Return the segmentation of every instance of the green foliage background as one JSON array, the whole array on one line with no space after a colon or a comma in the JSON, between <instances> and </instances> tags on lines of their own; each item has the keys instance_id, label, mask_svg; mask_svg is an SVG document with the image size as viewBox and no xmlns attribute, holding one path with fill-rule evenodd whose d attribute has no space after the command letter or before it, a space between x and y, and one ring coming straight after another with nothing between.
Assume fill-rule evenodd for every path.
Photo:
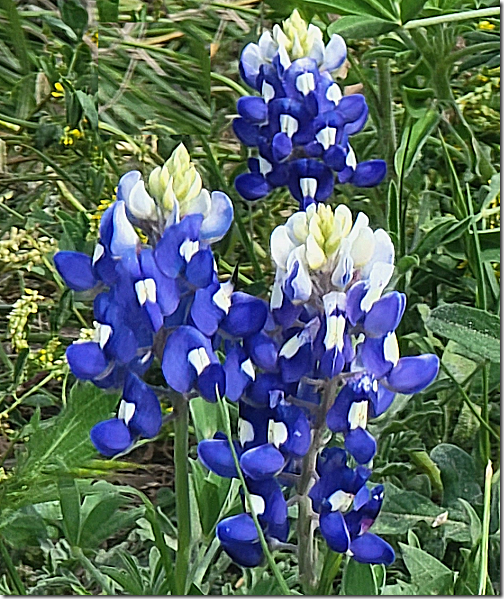
<instances>
[{"instance_id":1,"label":"green foliage background","mask_svg":"<svg viewBox=\"0 0 504 599\"><path fill-rule=\"evenodd\" d=\"M264 28L287 17L294 7L328 33L343 34L349 48L349 72L342 84L348 92L362 89L370 108L370 120L353 145L360 160L383 156L389 164L388 178L377 189L363 190L337 185L331 201L368 213L373 227L384 226L393 239L398 253L394 286L408 295L407 312L398 332L402 354L436 351L442 363L439 379L421 395L398 397L389 411L369 427L379 440L373 480L386 482L386 501L373 531L384 535L396 548L397 560L387 571L344 559L341 569L321 542L320 594L493 594L500 591L499 334L500 330L499 11L497 2L473 0L238 0L199 2L188 0L99 0L95 2L0 0L0 589L3 594L165 594L172 591L176 538L171 461L172 427L168 423L154 442L143 445L121 461L98 459L87 436L92 425L113 413L120 397L74 381L63 358L66 346L92 327L92 303L85 297L66 290L51 261L57 248L91 252L101 212L112 201L119 175L134 167L146 173L166 159L181 140L188 147L208 189L224 189L235 202L236 223L216 251L220 272L231 274L237 267L239 288L266 298L273 274L267 251L271 231L297 207L283 189L251 207L234 192L233 178L246 169L246 152L231 132L237 97L246 93L236 69L241 49ZM218 520L239 510L238 485L209 474L196 462L194 442L190 449L193 509L199 525L193 532L191 594L278 594L277 580L266 567L243 573L220 550L213 534ZM216 432L219 416L215 407L194 399L191 405L193 442ZM294 555L279 551L275 559L292 593L299 592ZM160 374L153 373L151 382L161 384Z\"/></svg>"}]
</instances>

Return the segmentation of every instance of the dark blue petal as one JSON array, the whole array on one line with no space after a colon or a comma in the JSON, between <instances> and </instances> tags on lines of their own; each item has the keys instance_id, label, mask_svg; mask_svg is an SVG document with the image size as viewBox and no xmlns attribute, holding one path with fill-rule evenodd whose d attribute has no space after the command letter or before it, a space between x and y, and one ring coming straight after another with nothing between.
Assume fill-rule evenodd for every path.
<instances>
[{"instance_id":1,"label":"dark blue petal","mask_svg":"<svg viewBox=\"0 0 504 599\"><path fill-rule=\"evenodd\" d=\"M74 343L69 346L66 351L66 355L70 368L75 376L80 379L86 380L90 380L97 377L106 370L108 363L103 352L98 343L92 342L87 342L83 343Z\"/></svg>"},{"instance_id":2,"label":"dark blue petal","mask_svg":"<svg viewBox=\"0 0 504 599\"><path fill-rule=\"evenodd\" d=\"M272 189L270 185L263 175L259 173L245 173L237 176L234 182L236 190L244 198L251 201L259 199L267 195Z\"/></svg>"},{"instance_id":3,"label":"dark blue petal","mask_svg":"<svg viewBox=\"0 0 504 599\"><path fill-rule=\"evenodd\" d=\"M223 439L209 439L199 442L197 450L199 459L203 463L205 467L221 477L230 478L237 477L238 475L231 450L228 441Z\"/></svg>"},{"instance_id":4,"label":"dark blue petal","mask_svg":"<svg viewBox=\"0 0 504 599\"><path fill-rule=\"evenodd\" d=\"M209 287L197 290L191 308L191 317L196 327L204 334L211 337L217 330L220 322L225 315L224 311L219 308L212 300L213 296L219 289L219 285L210 285Z\"/></svg>"},{"instance_id":5,"label":"dark blue petal","mask_svg":"<svg viewBox=\"0 0 504 599\"><path fill-rule=\"evenodd\" d=\"M189 283L194 286L200 288L204 288L211 284L214 273L214 259L212 251L209 249L204 249L198 251L193 255L186 268L186 277Z\"/></svg>"},{"instance_id":6,"label":"dark blue petal","mask_svg":"<svg viewBox=\"0 0 504 599\"><path fill-rule=\"evenodd\" d=\"M395 393L387 389L379 383L378 389L377 398L371 403L372 409L371 417L377 417L386 411L392 403L395 397Z\"/></svg>"},{"instance_id":7,"label":"dark blue petal","mask_svg":"<svg viewBox=\"0 0 504 599\"><path fill-rule=\"evenodd\" d=\"M69 251L60 251L54 255L54 262L59 273L62 277L69 288L78 291L84 291L93 288L97 283L93 270L91 257L84 253Z\"/></svg>"},{"instance_id":8,"label":"dark blue petal","mask_svg":"<svg viewBox=\"0 0 504 599\"><path fill-rule=\"evenodd\" d=\"M249 122L242 118L235 118L232 124L235 135L243 144L250 147L257 146L261 140L260 129L258 125Z\"/></svg>"},{"instance_id":9,"label":"dark blue petal","mask_svg":"<svg viewBox=\"0 0 504 599\"><path fill-rule=\"evenodd\" d=\"M336 171L340 171L344 169L346 165L346 155L342 147L338 145L333 145L326 150L323 155L323 159L326 165L332 169Z\"/></svg>"},{"instance_id":10,"label":"dark blue petal","mask_svg":"<svg viewBox=\"0 0 504 599\"><path fill-rule=\"evenodd\" d=\"M311 441L311 426L306 416L300 408L285 403L279 405L276 409L276 415L275 419L286 424L288 435L287 439L281 446L282 452L297 457L303 457L308 451Z\"/></svg>"},{"instance_id":11,"label":"dark blue petal","mask_svg":"<svg viewBox=\"0 0 504 599\"><path fill-rule=\"evenodd\" d=\"M438 374L439 368L439 358L434 354L423 354L425 355L400 358L397 364L392 370L387 378L387 383L390 389L398 393L411 394L420 392L432 383Z\"/></svg>"},{"instance_id":12,"label":"dark blue petal","mask_svg":"<svg viewBox=\"0 0 504 599\"><path fill-rule=\"evenodd\" d=\"M359 320L363 317L365 313L360 306L362 301L367 291L365 281L361 281L351 286L346 295L347 299L346 306L346 315L351 324L355 326Z\"/></svg>"},{"instance_id":13,"label":"dark blue petal","mask_svg":"<svg viewBox=\"0 0 504 599\"><path fill-rule=\"evenodd\" d=\"M340 511L336 511L320 515L320 530L329 547L334 551L340 553L346 553L350 545L350 537L344 519Z\"/></svg>"},{"instance_id":14,"label":"dark blue petal","mask_svg":"<svg viewBox=\"0 0 504 599\"><path fill-rule=\"evenodd\" d=\"M335 347L330 350L325 351L320 362L320 369L323 375L330 379L332 378L341 372L344 366L345 362L343 354Z\"/></svg>"},{"instance_id":15,"label":"dark blue petal","mask_svg":"<svg viewBox=\"0 0 504 599\"><path fill-rule=\"evenodd\" d=\"M354 186L361 187L372 187L378 185L385 177L387 168L386 166L386 162L382 160L371 160L366 162L362 162L357 165L351 181Z\"/></svg>"},{"instance_id":16,"label":"dark blue petal","mask_svg":"<svg viewBox=\"0 0 504 599\"><path fill-rule=\"evenodd\" d=\"M244 567L254 567L259 565L263 558L263 552L257 531L253 520L251 516L247 514L240 514L223 520L217 525L216 532L217 536L223 548L233 561Z\"/></svg>"},{"instance_id":17,"label":"dark blue petal","mask_svg":"<svg viewBox=\"0 0 504 599\"><path fill-rule=\"evenodd\" d=\"M133 441L132 436L128 428L123 421L115 418L97 423L90 431L90 437L93 444L100 453L105 456L110 457L122 452L129 448Z\"/></svg>"},{"instance_id":18,"label":"dark blue petal","mask_svg":"<svg viewBox=\"0 0 504 599\"><path fill-rule=\"evenodd\" d=\"M176 278L185 262L180 253L180 247L185 240L189 240L194 241L198 240L200 230L203 220L203 214L188 214L177 224L171 226L165 230L162 237L157 244L154 253L155 260L158 267L165 276L172 278Z\"/></svg>"},{"instance_id":19,"label":"dark blue petal","mask_svg":"<svg viewBox=\"0 0 504 599\"><path fill-rule=\"evenodd\" d=\"M171 334L166 343L163 355L162 364L162 369L166 382L176 391L180 393L187 393L193 386L196 380L198 374L194 366L189 362L188 355L192 350L202 348L206 353L209 359L210 363L218 363L218 360L213 351L210 340L194 327L188 326L180 326Z\"/></svg>"},{"instance_id":20,"label":"dark blue petal","mask_svg":"<svg viewBox=\"0 0 504 599\"><path fill-rule=\"evenodd\" d=\"M326 200L332 193L334 186L334 177L332 172L326 165L315 160L303 158L292 162L290 171L291 177L289 181L289 189L294 197L300 202L306 199L301 188L300 179L315 179L317 182L316 192L312 199L318 202Z\"/></svg>"},{"instance_id":21,"label":"dark blue petal","mask_svg":"<svg viewBox=\"0 0 504 599\"><path fill-rule=\"evenodd\" d=\"M336 108L336 111L341 119L343 124L348 124L361 121L364 114L367 116L367 106L364 95L358 94L352 94L347 96L342 97Z\"/></svg>"},{"instance_id":22,"label":"dark blue petal","mask_svg":"<svg viewBox=\"0 0 504 599\"><path fill-rule=\"evenodd\" d=\"M203 398L211 402L217 402L218 398L218 394L221 398L224 397L226 386L226 379L223 367L219 364L211 364L199 375L197 383L198 389Z\"/></svg>"},{"instance_id":23,"label":"dark blue petal","mask_svg":"<svg viewBox=\"0 0 504 599\"><path fill-rule=\"evenodd\" d=\"M280 375L272 373L260 373L256 376L256 380L247 388L247 394L252 403L265 407L269 407L270 403L270 393L276 390L285 390L286 387L281 378Z\"/></svg>"},{"instance_id":24,"label":"dark blue petal","mask_svg":"<svg viewBox=\"0 0 504 599\"><path fill-rule=\"evenodd\" d=\"M268 310L267 304L263 300L242 292L234 292L231 297L231 306L228 313L221 323L220 327L224 332L233 337L244 337L256 333L262 329L266 321Z\"/></svg>"},{"instance_id":25,"label":"dark blue petal","mask_svg":"<svg viewBox=\"0 0 504 599\"><path fill-rule=\"evenodd\" d=\"M326 420L328 428L334 432L346 432L348 429L348 415L351 404L354 401L355 397L352 387L347 383L341 390L335 400L334 403L328 411Z\"/></svg>"},{"instance_id":26,"label":"dark blue petal","mask_svg":"<svg viewBox=\"0 0 504 599\"><path fill-rule=\"evenodd\" d=\"M271 478L281 471L284 465L284 458L280 451L276 449L273 445L267 444L247 450L242 455L240 459L240 466L244 474L254 480L263 480Z\"/></svg>"},{"instance_id":27,"label":"dark blue petal","mask_svg":"<svg viewBox=\"0 0 504 599\"><path fill-rule=\"evenodd\" d=\"M384 338L377 338L366 337L365 341L359 345L360 355L363 363L366 369L377 378L381 378L389 373L393 367L393 363L385 359L384 352Z\"/></svg>"},{"instance_id":28,"label":"dark blue petal","mask_svg":"<svg viewBox=\"0 0 504 599\"><path fill-rule=\"evenodd\" d=\"M370 310L366 315L364 321L364 328L367 336L376 337L382 337L396 329L404 313L406 302L406 296L402 293L395 291L387 294L374 303Z\"/></svg>"},{"instance_id":29,"label":"dark blue petal","mask_svg":"<svg viewBox=\"0 0 504 599\"><path fill-rule=\"evenodd\" d=\"M153 390L143 381L133 374L129 373L126 378L123 395L124 400L135 405L135 411L133 416L128 425L132 433L147 438L151 438L157 436L162 424L162 415L159 401Z\"/></svg>"},{"instance_id":30,"label":"dark blue petal","mask_svg":"<svg viewBox=\"0 0 504 599\"><path fill-rule=\"evenodd\" d=\"M238 99L237 106L238 113L247 120L259 124L267 121L268 111L267 105L262 98L255 96L243 96Z\"/></svg>"},{"instance_id":31,"label":"dark blue petal","mask_svg":"<svg viewBox=\"0 0 504 599\"><path fill-rule=\"evenodd\" d=\"M358 427L349 432L345 437L345 446L346 448L359 464L363 464L367 463L372 459L376 452L376 441L368 431L360 427Z\"/></svg>"},{"instance_id":32,"label":"dark blue petal","mask_svg":"<svg viewBox=\"0 0 504 599\"><path fill-rule=\"evenodd\" d=\"M292 141L285 132L280 132L275 134L272 141L272 151L275 162L281 162L287 158L291 153L293 149Z\"/></svg>"},{"instance_id":33,"label":"dark blue petal","mask_svg":"<svg viewBox=\"0 0 504 599\"><path fill-rule=\"evenodd\" d=\"M134 331L124 325L116 328L113 331L109 341L105 347L106 354L111 358L115 359L119 362L126 364L130 362L137 354L138 346L137 340Z\"/></svg>"},{"instance_id":34,"label":"dark blue petal","mask_svg":"<svg viewBox=\"0 0 504 599\"><path fill-rule=\"evenodd\" d=\"M245 341L245 348L254 363L260 368L266 371L274 371L276 368L276 364L279 350L278 345L272 338L262 332L260 332L248 337Z\"/></svg>"},{"instance_id":35,"label":"dark blue petal","mask_svg":"<svg viewBox=\"0 0 504 599\"><path fill-rule=\"evenodd\" d=\"M225 392L227 397L232 401L237 401L243 394L245 389L252 379L242 370L241 366L246 357L241 349L235 346L227 352L226 361L224 365L224 370L226 378L226 385Z\"/></svg>"},{"instance_id":36,"label":"dark blue petal","mask_svg":"<svg viewBox=\"0 0 504 599\"><path fill-rule=\"evenodd\" d=\"M353 554L353 558L357 561L363 563L391 565L395 559L395 554L393 548L385 541L376 535L368 532L354 539L350 545L350 549Z\"/></svg>"}]
</instances>

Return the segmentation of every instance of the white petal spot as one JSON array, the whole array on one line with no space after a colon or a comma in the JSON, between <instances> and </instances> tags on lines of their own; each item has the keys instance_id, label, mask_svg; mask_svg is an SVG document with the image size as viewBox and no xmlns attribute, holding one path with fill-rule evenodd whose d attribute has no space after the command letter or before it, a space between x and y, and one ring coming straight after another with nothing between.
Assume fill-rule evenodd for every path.
<instances>
[{"instance_id":1,"label":"white petal spot","mask_svg":"<svg viewBox=\"0 0 504 599\"><path fill-rule=\"evenodd\" d=\"M138 300L140 305L142 306L146 303L147 299L147 292L144 280L140 280L135 283L135 289Z\"/></svg>"},{"instance_id":2,"label":"white petal spot","mask_svg":"<svg viewBox=\"0 0 504 599\"><path fill-rule=\"evenodd\" d=\"M299 126L297 119L287 114L281 114L280 117L280 128L282 132L286 133L290 139L297 131Z\"/></svg>"},{"instance_id":3,"label":"white petal spot","mask_svg":"<svg viewBox=\"0 0 504 599\"><path fill-rule=\"evenodd\" d=\"M238 436L240 444L244 447L245 443L254 441L255 435L254 429L252 424L248 421L239 417L238 424Z\"/></svg>"},{"instance_id":4,"label":"white petal spot","mask_svg":"<svg viewBox=\"0 0 504 599\"><path fill-rule=\"evenodd\" d=\"M261 92L264 100L267 104L271 99L273 99L275 95L275 91L273 86L267 82L265 80L262 85L262 89Z\"/></svg>"},{"instance_id":5,"label":"white petal spot","mask_svg":"<svg viewBox=\"0 0 504 599\"><path fill-rule=\"evenodd\" d=\"M223 287L222 284L218 291L212 296L212 300L215 305L219 308L226 314L228 314L231 304L231 300L229 295Z\"/></svg>"},{"instance_id":6,"label":"white petal spot","mask_svg":"<svg viewBox=\"0 0 504 599\"><path fill-rule=\"evenodd\" d=\"M368 406L368 400L364 400L359 402L353 402L350 408L348 415L348 419L350 430L354 430L358 427L365 429L367 424Z\"/></svg>"},{"instance_id":7,"label":"white petal spot","mask_svg":"<svg viewBox=\"0 0 504 599\"><path fill-rule=\"evenodd\" d=\"M106 324L102 324L95 321L94 324L96 330L95 333L95 341L99 343L101 349L103 349L112 334L112 327Z\"/></svg>"},{"instance_id":8,"label":"white petal spot","mask_svg":"<svg viewBox=\"0 0 504 599\"><path fill-rule=\"evenodd\" d=\"M317 133L316 138L319 143L323 146L324 150L326 150L330 147L335 144L337 129L329 126L322 129Z\"/></svg>"},{"instance_id":9,"label":"white petal spot","mask_svg":"<svg viewBox=\"0 0 504 599\"><path fill-rule=\"evenodd\" d=\"M188 360L191 365L195 368L198 376L202 373L205 368L211 363L208 355L204 347L192 349L188 354Z\"/></svg>"},{"instance_id":10,"label":"white petal spot","mask_svg":"<svg viewBox=\"0 0 504 599\"><path fill-rule=\"evenodd\" d=\"M199 241L191 241L190 239L186 239L181 245L179 251L180 256L184 258L187 264L191 259L199 250Z\"/></svg>"},{"instance_id":11,"label":"white petal spot","mask_svg":"<svg viewBox=\"0 0 504 599\"><path fill-rule=\"evenodd\" d=\"M300 178L300 186L303 197L309 197L314 198L317 190L317 180L314 178Z\"/></svg>"},{"instance_id":12,"label":"white petal spot","mask_svg":"<svg viewBox=\"0 0 504 599\"><path fill-rule=\"evenodd\" d=\"M271 163L267 160L261 156L259 155L258 159L259 161L259 170L262 175L266 175L273 170L273 167Z\"/></svg>"},{"instance_id":13,"label":"white petal spot","mask_svg":"<svg viewBox=\"0 0 504 599\"><path fill-rule=\"evenodd\" d=\"M326 92L326 98L331 101L332 101L337 105L341 99L342 97L342 93L340 88L338 84L334 83L333 85L330 85Z\"/></svg>"},{"instance_id":14,"label":"white petal spot","mask_svg":"<svg viewBox=\"0 0 504 599\"><path fill-rule=\"evenodd\" d=\"M256 515L260 515L264 513L265 509L265 502L262 496L253 494L250 494L250 500L252 509Z\"/></svg>"},{"instance_id":15,"label":"white petal spot","mask_svg":"<svg viewBox=\"0 0 504 599\"><path fill-rule=\"evenodd\" d=\"M241 363L241 369L253 382L255 379L255 370L253 365L250 359L248 359Z\"/></svg>"},{"instance_id":16,"label":"white petal spot","mask_svg":"<svg viewBox=\"0 0 504 599\"><path fill-rule=\"evenodd\" d=\"M383 351L385 360L389 361L395 366L399 360L400 354L397 339L395 332L391 332L385 337L383 345Z\"/></svg>"},{"instance_id":17,"label":"white petal spot","mask_svg":"<svg viewBox=\"0 0 504 599\"><path fill-rule=\"evenodd\" d=\"M104 246L102 244L98 243L97 244L94 249L92 260L92 264L95 265L98 260L102 257L105 252Z\"/></svg>"},{"instance_id":18,"label":"white petal spot","mask_svg":"<svg viewBox=\"0 0 504 599\"><path fill-rule=\"evenodd\" d=\"M150 278L144 280L144 283L146 292L147 300L148 300L153 303L156 303L157 296L156 289L156 284L154 279Z\"/></svg>"},{"instance_id":19,"label":"white petal spot","mask_svg":"<svg viewBox=\"0 0 504 599\"><path fill-rule=\"evenodd\" d=\"M296 79L296 87L299 92L306 96L310 92L315 90L315 82L313 73L307 72L308 73L303 73L299 75Z\"/></svg>"},{"instance_id":20,"label":"white petal spot","mask_svg":"<svg viewBox=\"0 0 504 599\"><path fill-rule=\"evenodd\" d=\"M123 399L120 404L118 412L118 419L123 420L127 426L135 414L136 406L134 403L128 402Z\"/></svg>"},{"instance_id":21,"label":"white petal spot","mask_svg":"<svg viewBox=\"0 0 504 599\"><path fill-rule=\"evenodd\" d=\"M349 166L355 170L355 169L357 165L357 160L354 152L352 148L348 144L348 152L346 160L346 165Z\"/></svg>"},{"instance_id":22,"label":"white petal spot","mask_svg":"<svg viewBox=\"0 0 504 599\"><path fill-rule=\"evenodd\" d=\"M276 422L270 419L268 426L268 442L272 444L277 448L288 440L288 431L286 425L282 422Z\"/></svg>"},{"instance_id":23,"label":"white petal spot","mask_svg":"<svg viewBox=\"0 0 504 599\"><path fill-rule=\"evenodd\" d=\"M289 339L283 346L280 351L279 356L283 356L287 359L291 359L298 351L302 344L298 335L295 335Z\"/></svg>"},{"instance_id":24,"label":"white petal spot","mask_svg":"<svg viewBox=\"0 0 504 599\"><path fill-rule=\"evenodd\" d=\"M351 506L354 498L352 494L344 492L340 489L335 492L329 497L328 501L332 507L331 511L337 511L346 512Z\"/></svg>"}]
</instances>

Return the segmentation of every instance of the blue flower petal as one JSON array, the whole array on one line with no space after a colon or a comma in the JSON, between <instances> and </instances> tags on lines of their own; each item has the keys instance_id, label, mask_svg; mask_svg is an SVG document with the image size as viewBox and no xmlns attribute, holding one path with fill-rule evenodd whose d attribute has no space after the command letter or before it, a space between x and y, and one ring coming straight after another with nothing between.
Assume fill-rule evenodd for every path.
<instances>
[{"instance_id":1,"label":"blue flower petal","mask_svg":"<svg viewBox=\"0 0 504 599\"><path fill-rule=\"evenodd\" d=\"M212 283L214 272L214 259L212 251L209 249L201 249L192 256L186 268L185 274L189 283L195 287L200 288L206 287Z\"/></svg>"},{"instance_id":2,"label":"blue flower petal","mask_svg":"<svg viewBox=\"0 0 504 599\"><path fill-rule=\"evenodd\" d=\"M210 211L204 219L201 226L200 233L200 238L210 244L212 244L222 239L229 229L233 221L234 213L233 205L230 199L225 193L218 191L214 191L211 195L211 202Z\"/></svg>"},{"instance_id":3,"label":"blue flower petal","mask_svg":"<svg viewBox=\"0 0 504 599\"><path fill-rule=\"evenodd\" d=\"M244 199L252 201L265 197L270 192L272 188L264 176L259 173L244 173L237 176L234 182L236 190Z\"/></svg>"},{"instance_id":4,"label":"blue flower petal","mask_svg":"<svg viewBox=\"0 0 504 599\"><path fill-rule=\"evenodd\" d=\"M359 464L365 464L369 462L376 453L376 441L368 431L360 427L358 427L349 432L345 437L345 446L346 448Z\"/></svg>"},{"instance_id":5,"label":"blue flower petal","mask_svg":"<svg viewBox=\"0 0 504 599\"><path fill-rule=\"evenodd\" d=\"M266 122L268 117L268 108L266 103L262 98L255 96L241 96L237 102L237 110L241 117L253 123L260 124Z\"/></svg>"},{"instance_id":6,"label":"blue flower petal","mask_svg":"<svg viewBox=\"0 0 504 599\"><path fill-rule=\"evenodd\" d=\"M258 125L252 123L242 118L235 118L232 124L235 135L244 145L251 147L257 146L260 143L261 139L260 129Z\"/></svg>"},{"instance_id":7,"label":"blue flower petal","mask_svg":"<svg viewBox=\"0 0 504 599\"><path fill-rule=\"evenodd\" d=\"M91 380L97 377L107 369L108 362L99 344L94 342L87 342L83 343L74 343L69 346L66 351L66 357L73 374L78 378L84 380Z\"/></svg>"},{"instance_id":8,"label":"blue flower petal","mask_svg":"<svg viewBox=\"0 0 504 599\"><path fill-rule=\"evenodd\" d=\"M393 391L398 393L411 394L420 392L432 383L438 374L439 368L439 358L434 354L426 354L419 356L413 356L400 358L397 364L392 370L386 379L388 387Z\"/></svg>"},{"instance_id":9,"label":"blue flower petal","mask_svg":"<svg viewBox=\"0 0 504 599\"><path fill-rule=\"evenodd\" d=\"M361 187L372 187L378 185L385 177L387 169L385 160L371 160L370 161L362 162L357 165L351 181L354 186Z\"/></svg>"},{"instance_id":10,"label":"blue flower petal","mask_svg":"<svg viewBox=\"0 0 504 599\"><path fill-rule=\"evenodd\" d=\"M363 563L391 565L395 559L395 554L393 548L385 541L376 535L368 532L354 539L350 545L350 549L353 554L353 558L357 561Z\"/></svg>"},{"instance_id":11,"label":"blue flower petal","mask_svg":"<svg viewBox=\"0 0 504 599\"><path fill-rule=\"evenodd\" d=\"M90 437L93 444L100 453L105 456L110 457L122 452L129 448L133 441L132 435L124 422L116 418L100 422L93 427L90 432Z\"/></svg>"},{"instance_id":12,"label":"blue flower petal","mask_svg":"<svg viewBox=\"0 0 504 599\"><path fill-rule=\"evenodd\" d=\"M320 530L329 547L334 551L340 553L346 553L350 545L350 536L345 523L343 515L338 511L323 513L320 517Z\"/></svg>"},{"instance_id":13,"label":"blue flower petal","mask_svg":"<svg viewBox=\"0 0 504 599\"><path fill-rule=\"evenodd\" d=\"M207 439L200 442L197 449L198 457L207 469L222 477L229 478L238 477L238 475L231 450L228 441L224 439Z\"/></svg>"},{"instance_id":14,"label":"blue flower petal","mask_svg":"<svg viewBox=\"0 0 504 599\"><path fill-rule=\"evenodd\" d=\"M83 291L94 288L97 283L93 270L91 257L84 253L69 251L60 251L54 255L54 262L59 273L62 277L69 288L76 291Z\"/></svg>"},{"instance_id":15,"label":"blue flower petal","mask_svg":"<svg viewBox=\"0 0 504 599\"><path fill-rule=\"evenodd\" d=\"M217 525L216 532L217 536L223 548L233 561L244 567L254 567L259 565L262 561L263 557L263 553L256 527L251 516L247 514L240 514L223 520Z\"/></svg>"},{"instance_id":16,"label":"blue flower petal","mask_svg":"<svg viewBox=\"0 0 504 599\"><path fill-rule=\"evenodd\" d=\"M243 337L257 333L262 329L266 321L268 314L268 308L264 300L258 298L242 292L234 292L231 297L231 306L228 313L221 323L220 327L224 332L233 337Z\"/></svg>"},{"instance_id":17,"label":"blue flower petal","mask_svg":"<svg viewBox=\"0 0 504 599\"><path fill-rule=\"evenodd\" d=\"M124 388L123 396L124 400L135 405L135 411L128 425L132 433L147 438L153 438L158 434L162 424L162 415L159 401L153 390L143 381L134 374L129 373L126 378Z\"/></svg>"},{"instance_id":18,"label":"blue flower petal","mask_svg":"<svg viewBox=\"0 0 504 599\"><path fill-rule=\"evenodd\" d=\"M197 385L199 391L203 398L213 403L217 402L218 396L224 397L226 386L226 379L223 367L219 364L211 364L207 367L206 367L198 378Z\"/></svg>"},{"instance_id":19,"label":"blue flower petal","mask_svg":"<svg viewBox=\"0 0 504 599\"><path fill-rule=\"evenodd\" d=\"M273 157L276 162L281 162L289 157L293 149L293 146L291 138L289 138L287 134L283 132L279 132L274 135L272 142L272 151Z\"/></svg>"},{"instance_id":20,"label":"blue flower petal","mask_svg":"<svg viewBox=\"0 0 504 599\"><path fill-rule=\"evenodd\" d=\"M364 321L364 329L367 336L376 337L382 337L395 330L399 324L404 312L406 304L406 296L402 293L394 291L387 294L374 303L370 310L366 315Z\"/></svg>"},{"instance_id":21,"label":"blue flower petal","mask_svg":"<svg viewBox=\"0 0 504 599\"><path fill-rule=\"evenodd\" d=\"M266 444L248 450L243 453L240 459L240 466L244 474L254 480L264 480L273 477L281 471L285 462L284 458L280 451L270 444Z\"/></svg>"},{"instance_id":22,"label":"blue flower petal","mask_svg":"<svg viewBox=\"0 0 504 599\"><path fill-rule=\"evenodd\" d=\"M260 368L266 371L274 371L276 368L279 348L277 343L270 337L262 332L260 332L246 338L244 345L247 352L254 363Z\"/></svg>"}]
</instances>

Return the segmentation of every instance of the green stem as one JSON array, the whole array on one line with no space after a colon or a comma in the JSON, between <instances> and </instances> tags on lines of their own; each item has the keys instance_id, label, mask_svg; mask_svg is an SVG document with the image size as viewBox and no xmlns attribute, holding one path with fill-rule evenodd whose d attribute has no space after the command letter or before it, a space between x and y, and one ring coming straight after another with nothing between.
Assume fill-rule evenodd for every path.
<instances>
[{"instance_id":1,"label":"green stem","mask_svg":"<svg viewBox=\"0 0 504 599\"><path fill-rule=\"evenodd\" d=\"M482 386L482 399L481 418L489 427L489 365L485 363L482 368L483 385ZM490 458L490 441L488 429L489 428L485 427L481 430L481 443L483 462L486 463Z\"/></svg>"},{"instance_id":2,"label":"green stem","mask_svg":"<svg viewBox=\"0 0 504 599\"><path fill-rule=\"evenodd\" d=\"M488 573L488 545L489 537L490 515L491 491L491 487L493 471L491 461L489 460L486 467L485 474L484 497L484 506L481 543L481 555L479 579L479 586L478 595L485 595Z\"/></svg>"},{"instance_id":3,"label":"green stem","mask_svg":"<svg viewBox=\"0 0 504 599\"><path fill-rule=\"evenodd\" d=\"M2 538L0 536L0 555L2 558L8 572L10 578L17 594L22 595L27 595L26 590L12 561L9 553L4 543Z\"/></svg>"},{"instance_id":4,"label":"green stem","mask_svg":"<svg viewBox=\"0 0 504 599\"><path fill-rule=\"evenodd\" d=\"M423 27L472 19L476 19L485 17L498 16L500 13L500 7L491 7L489 8L472 10L455 13L451 13L446 15L440 15L433 17L429 17L420 19L412 20L403 25L403 29L413 29Z\"/></svg>"},{"instance_id":5,"label":"green stem","mask_svg":"<svg viewBox=\"0 0 504 599\"><path fill-rule=\"evenodd\" d=\"M393 157L396 150L396 135L393 111L392 90L390 71L390 62L388 58L380 57L377 60L377 70L380 100L379 107L381 114L381 134L384 150L384 155L390 172L392 172L393 164Z\"/></svg>"},{"instance_id":6,"label":"green stem","mask_svg":"<svg viewBox=\"0 0 504 599\"><path fill-rule=\"evenodd\" d=\"M233 442L229 412L228 406L223 398L217 393L219 407L223 422L225 431L231 451L240 482L241 487L245 496L247 507L254 522L264 554L281 590L281 595L290 595L292 594L275 561L270 551L260 523L252 503L249 490L246 484L244 476L241 469L238 456Z\"/></svg>"},{"instance_id":7,"label":"green stem","mask_svg":"<svg viewBox=\"0 0 504 599\"><path fill-rule=\"evenodd\" d=\"M177 519L177 549L175 565L175 595L185 595L186 591L189 563L191 535L190 506L188 460L188 416L189 412L188 401L182 396L178 396L174 403L174 408L177 414L174 424L175 443L174 448L175 478L176 511Z\"/></svg>"}]
</instances>

